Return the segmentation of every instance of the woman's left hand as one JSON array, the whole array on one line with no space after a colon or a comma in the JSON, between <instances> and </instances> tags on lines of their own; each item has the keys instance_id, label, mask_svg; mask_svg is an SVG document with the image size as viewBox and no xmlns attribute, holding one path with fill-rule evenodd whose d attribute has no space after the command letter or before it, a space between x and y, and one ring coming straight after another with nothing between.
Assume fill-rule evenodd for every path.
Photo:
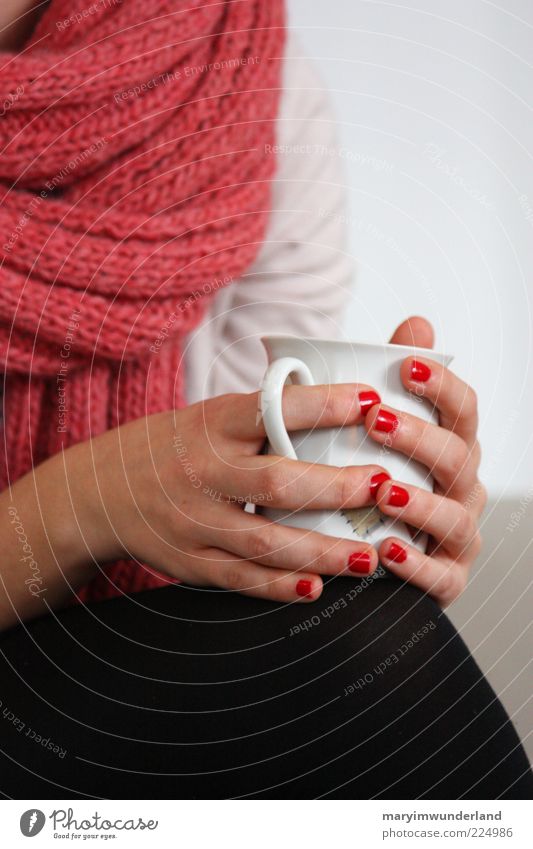
<instances>
[{"instance_id":1,"label":"woman's left hand","mask_svg":"<svg viewBox=\"0 0 533 849\"><path fill-rule=\"evenodd\" d=\"M480 551L481 543L478 522L486 503L486 490L479 480L480 447L477 438L478 415L476 393L450 371L430 359L409 357L402 363L401 376L405 388L434 404L439 413L439 426L381 404L372 406L364 422L371 438L422 463L435 480L434 491L430 492L399 481L389 480L382 483L377 492L377 503L382 512L394 518L398 517L416 529L428 533L430 538L426 554L396 537L387 537L378 550L380 560L389 570L428 593L442 606L446 606L459 596L467 583L469 570ZM391 339L392 343L432 348L433 332L430 324L423 318L412 318L401 324Z\"/></svg>"}]
</instances>

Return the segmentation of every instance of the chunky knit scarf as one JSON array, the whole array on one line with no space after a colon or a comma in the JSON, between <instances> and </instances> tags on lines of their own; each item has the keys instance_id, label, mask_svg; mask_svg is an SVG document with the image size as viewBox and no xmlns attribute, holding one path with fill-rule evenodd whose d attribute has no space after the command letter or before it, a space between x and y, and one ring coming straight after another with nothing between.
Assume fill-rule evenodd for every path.
<instances>
[{"instance_id":1,"label":"chunky knit scarf","mask_svg":"<svg viewBox=\"0 0 533 849\"><path fill-rule=\"evenodd\" d=\"M4 373L4 442L0 483L3 489L46 457L127 421L183 404L181 348L184 335L199 323L207 303L220 287L239 277L254 259L265 232L273 163L265 151L274 138L284 34L282 0L94 0L52 0L22 52L0 54L0 368ZM129 561L107 565L80 598L99 598L159 585L163 579L142 564Z\"/></svg>"}]
</instances>

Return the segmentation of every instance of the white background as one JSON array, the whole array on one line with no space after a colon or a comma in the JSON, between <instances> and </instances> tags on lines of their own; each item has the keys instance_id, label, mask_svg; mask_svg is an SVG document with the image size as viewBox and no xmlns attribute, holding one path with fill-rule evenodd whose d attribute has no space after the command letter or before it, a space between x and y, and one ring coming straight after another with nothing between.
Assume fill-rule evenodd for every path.
<instances>
[{"instance_id":1,"label":"white background","mask_svg":"<svg viewBox=\"0 0 533 849\"><path fill-rule=\"evenodd\" d=\"M290 22L320 72L334 102L345 159L346 182L349 196L350 244L357 267L356 288L348 319L351 336L366 341L384 340L397 323L409 314L427 315L437 330L436 348L456 355L454 369L478 390L481 411L482 477L494 499L533 495L531 435L533 419L533 392L531 368L531 277L533 266L532 72L533 10L532 0L505 0L501 4L478 0L403 0L395 2L289 0Z\"/></svg>"}]
</instances>

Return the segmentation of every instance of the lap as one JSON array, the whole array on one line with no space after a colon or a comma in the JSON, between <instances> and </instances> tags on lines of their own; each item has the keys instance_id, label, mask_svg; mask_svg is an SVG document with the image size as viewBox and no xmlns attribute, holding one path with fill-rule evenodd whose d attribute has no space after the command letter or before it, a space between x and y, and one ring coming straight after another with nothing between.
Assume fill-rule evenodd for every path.
<instances>
[{"instance_id":1,"label":"lap","mask_svg":"<svg viewBox=\"0 0 533 849\"><path fill-rule=\"evenodd\" d=\"M314 604L279 605L226 592L176 586L67 610L6 633L0 641L3 686L0 743L4 794L15 797L200 798L250 797L469 798L521 797L532 792L527 761L508 717L445 614L418 590L393 579L362 583L342 578L327 582L322 598Z\"/></svg>"}]
</instances>

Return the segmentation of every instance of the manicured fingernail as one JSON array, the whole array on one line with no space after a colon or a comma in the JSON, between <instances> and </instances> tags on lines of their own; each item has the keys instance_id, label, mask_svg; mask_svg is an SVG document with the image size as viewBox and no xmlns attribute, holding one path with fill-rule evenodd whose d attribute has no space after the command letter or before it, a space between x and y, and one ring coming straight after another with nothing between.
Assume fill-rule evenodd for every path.
<instances>
[{"instance_id":1,"label":"manicured fingernail","mask_svg":"<svg viewBox=\"0 0 533 849\"><path fill-rule=\"evenodd\" d=\"M296 586L296 591L299 596L305 597L310 595L312 591L312 582L308 580L299 580Z\"/></svg>"},{"instance_id":2,"label":"manicured fingernail","mask_svg":"<svg viewBox=\"0 0 533 849\"><path fill-rule=\"evenodd\" d=\"M405 506L409 501L409 493L403 488L399 486L392 485L389 491L388 497L387 504L392 506L401 507Z\"/></svg>"},{"instance_id":3,"label":"manicured fingernail","mask_svg":"<svg viewBox=\"0 0 533 849\"><path fill-rule=\"evenodd\" d=\"M374 429L378 431L389 433L393 431L398 427L399 421L396 415L388 411L381 409L376 418L374 425Z\"/></svg>"},{"instance_id":4,"label":"manicured fingernail","mask_svg":"<svg viewBox=\"0 0 533 849\"><path fill-rule=\"evenodd\" d=\"M425 364L416 360L413 360L411 365L410 374L411 379L418 382L424 382L428 381L431 376L431 369Z\"/></svg>"},{"instance_id":5,"label":"manicured fingernail","mask_svg":"<svg viewBox=\"0 0 533 849\"><path fill-rule=\"evenodd\" d=\"M370 480L370 485L369 485L371 497L375 500L377 495L377 491L381 485L383 483L387 480L390 480L390 476L385 472L380 472L372 476Z\"/></svg>"},{"instance_id":6,"label":"manicured fingernail","mask_svg":"<svg viewBox=\"0 0 533 849\"><path fill-rule=\"evenodd\" d=\"M393 542L390 546L386 555L388 559L398 563L404 562L407 558L407 550L398 544Z\"/></svg>"},{"instance_id":7,"label":"manicured fingernail","mask_svg":"<svg viewBox=\"0 0 533 849\"><path fill-rule=\"evenodd\" d=\"M369 553L365 552L353 552L348 559L348 569L352 572L367 574L370 572L371 566L371 559Z\"/></svg>"},{"instance_id":8,"label":"manicured fingernail","mask_svg":"<svg viewBox=\"0 0 533 849\"><path fill-rule=\"evenodd\" d=\"M375 391L369 390L371 391L364 391L360 392L358 396L362 415L366 416L371 407L382 402L380 397Z\"/></svg>"}]
</instances>

